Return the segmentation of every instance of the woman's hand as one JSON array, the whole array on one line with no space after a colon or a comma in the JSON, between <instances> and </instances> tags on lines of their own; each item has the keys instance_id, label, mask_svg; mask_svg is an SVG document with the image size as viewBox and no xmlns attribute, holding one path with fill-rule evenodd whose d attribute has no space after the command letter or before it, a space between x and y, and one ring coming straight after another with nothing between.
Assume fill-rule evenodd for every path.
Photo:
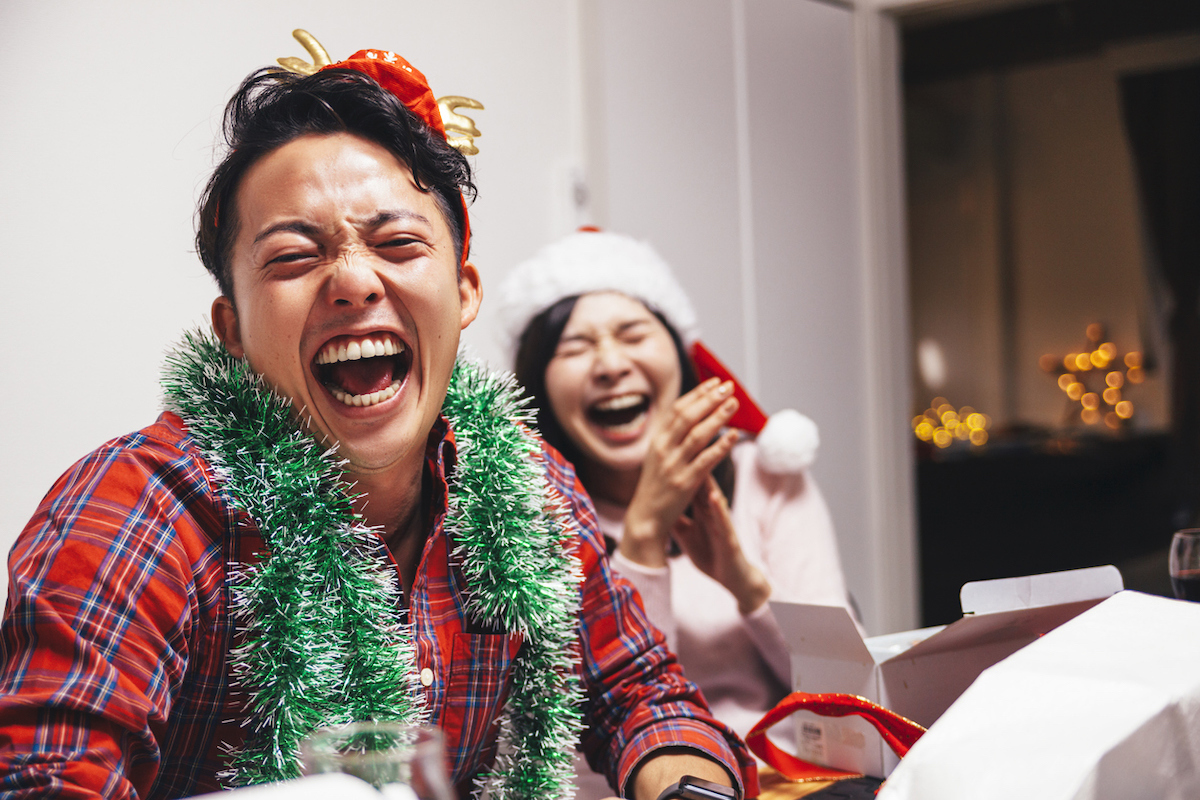
<instances>
[{"instance_id":1,"label":"woman's hand","mask_svg":"<svg viewBox=\"0 0 1200 800\"><path fill-rule=\"evenodd\" d=\"M712 469L729 454L737 440L736 431L719 432L737 410L738 402L732 395L732 381L721 382L714 377L676 400L666 424L652 437L633 497L625 513L625 527L619 547L621 554L630 561L650 567L666 566L667 545L677 522L700 488L709 479Z\"/></svg>"},{"instance_id":2,"label":"woman's hand","mask_svg":"<svg viewBox=\"0 0 1200 800\"><path fill-rule=\"evenodd\" d=\"M691 517L681 516L676 521L673 532L674 538L684 552L701 571L730 591L736 597L740 614L747 615L758 609L770 597L771 587L763 572L746 559L732 521L728 504L716 481L710 475L695 494L691 507Z\"/></svg>"}]
</instances>

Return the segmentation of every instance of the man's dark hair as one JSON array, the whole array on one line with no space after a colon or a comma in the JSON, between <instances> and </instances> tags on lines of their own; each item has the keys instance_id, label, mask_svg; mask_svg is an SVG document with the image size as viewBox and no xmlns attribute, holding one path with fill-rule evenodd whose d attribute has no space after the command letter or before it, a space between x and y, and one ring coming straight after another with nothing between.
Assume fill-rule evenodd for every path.
<instances>
[{"instance_id":1,"label":"man's dark hair","mask_svg":"<svg viewBox=\"0 0 1200 800\"><path fill-rule=\"evenodd\" d=\"M514 368L515 376L529 397L536 412L536 425L543 438L573 464L578 464L581 453L562 428L550 405L545 380L546 372L580 295L573 295L560 300L537 315L526 326L519 339ZM662 323L672 340L681 370L681 396L700 384L696 371L679 334L662 313L650 305L643 302L647 309ZM713 472L726 498L732 501L734 467L727 456Z\"/></svg>"},{"instance_id":2,"label":"man's dark hair","mask_svg":"<svg viewBox=\"0 0 1200 800\"><path fill-rule=\"evenodd\" d=\"M233 300L230 257L238 231L237 191L247 170L265 155L303 135L351 133L388 149L412 171L417 187L432 194L451 229L458 265L463 262L465 219L461 197L474 199L475 191L468 160L374 80L351 69L328 69L307 77L267 67L248 76L226 106L223 128L229 150L212 175L199 202L196 241L197 250L206 269L215 277L222 293Z\"/></svg>"}]
</instances>

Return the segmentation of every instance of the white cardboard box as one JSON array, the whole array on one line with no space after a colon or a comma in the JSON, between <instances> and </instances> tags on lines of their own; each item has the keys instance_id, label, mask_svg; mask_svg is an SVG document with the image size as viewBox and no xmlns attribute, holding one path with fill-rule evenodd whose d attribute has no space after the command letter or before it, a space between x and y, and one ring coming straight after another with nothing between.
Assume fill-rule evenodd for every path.
<instances>
[{"instance_id":1,"label":"white cardboard box","mask_svg":"<svg viewBox=\"0 0 1200 800\"><path fill-rule=\"evenodd\" d=\"M928 728L978 676L980 672L1124 588L1118 569L1107 566L1030 576L967 583L960 592L964 617L949 625L862 639L846 608L770 601L791 652L794 690L812 693L834 692L860 695ZM887 776L899 761L868 721L858 717L822 717L803 711L795 713L797 755L813 762L879 777Z\"/></svg>"}]
</instances>

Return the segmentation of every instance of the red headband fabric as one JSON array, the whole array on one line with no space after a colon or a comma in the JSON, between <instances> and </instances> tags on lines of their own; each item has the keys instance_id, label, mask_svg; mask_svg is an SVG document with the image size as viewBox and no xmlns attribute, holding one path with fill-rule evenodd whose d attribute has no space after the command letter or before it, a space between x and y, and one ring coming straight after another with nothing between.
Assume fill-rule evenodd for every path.
<instances>
[{"instance_id":1,"label":"red headband fabric","mask_svg":"<svg viewBox=\"0 0 1200 800\"><path fill-rule=\"evenodd\" d=\"M409 109L445 138L445 130L437 103L424 75L403 58L389 51L377 50L360 50L345 60L325 66L322 70L341 68L355 70L370 77L395 96Z\"/></svg>"},{"instance_id":2,"label":"red headband fabric","mask_svg":"<svg viewBox=\"0 0 1200 800\"><path fill-rule=\"evenodd\" d=\"M396 97L411 111L444 138L447 138L439 107L424 75L403 58L389 51L379 50L359 50L346 60L325 66L321 71L338 68L354 70L366 75ZM470 221L465 198L460 195L463 212L463 234L462 263L466 263L470 241Z\"/></svg>"}]
</instances>

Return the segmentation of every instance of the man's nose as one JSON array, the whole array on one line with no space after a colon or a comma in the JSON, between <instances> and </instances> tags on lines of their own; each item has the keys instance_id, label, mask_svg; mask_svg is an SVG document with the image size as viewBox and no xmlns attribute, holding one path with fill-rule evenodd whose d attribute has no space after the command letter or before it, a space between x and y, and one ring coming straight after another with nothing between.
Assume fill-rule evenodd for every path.
<instances>
[{"instance_id":1,"label":"man's nose","mask_svg":"<svg viewBox=\"0 0 1200 800\"><path fill-rule=\"evenodd\" d=\"M386 295L386 288L377 272L371 265L368 259L359 254L351 252L343 255L337 261L327 286L331 302L339 306L353 306L368 305L379 301Z\"/></svg>"}]
</instances>

